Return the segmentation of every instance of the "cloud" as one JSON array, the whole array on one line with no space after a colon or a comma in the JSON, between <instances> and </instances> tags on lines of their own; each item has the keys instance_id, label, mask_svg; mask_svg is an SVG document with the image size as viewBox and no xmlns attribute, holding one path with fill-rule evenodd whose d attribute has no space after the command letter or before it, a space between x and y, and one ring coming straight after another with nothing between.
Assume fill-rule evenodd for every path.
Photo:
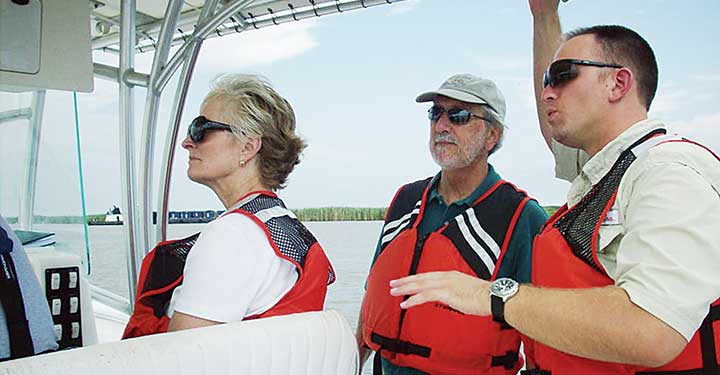
<instances>
[{"instance_id":1,"label":"cloud","mask_svg":"<svg viewBox=\"0 0 720 375\"><path fill-rule=\"evenodd\" d=\"M711 81L711 75L707 75L705 80L701 83L693 83L686 81L681 84L670 82L661 85L651 107L651 117L664 117L676 119L683 118L690 118L701 116L707 112L704 108L716 108L715 104L720 93L716 84Z\"/></svg>"},{"instance_id":2,"label":"cloud","mask_svg":"<svg viewBox=\"0 0 720 375\"><path fill-rule=\"evenodd\" d=\"M705 81L709 81L714 82L720 81L720 74L691 74L693 75L689 75L689 78L693 80Z\"/></svg>"},{"instance_id":3,"label":"cloud","mask_svg":"<svg viewBox=\"0 0 720 375\"><path fill-rule=\"evenodd\" d=\"M506 73L511 72L531 72L531 61L520 56L496 58L490 58L485 54L476 55L476 60L480 66L481 71L498 72L502 72ZM527 80L532 78L529 74L522 75L522 79Z\"/></svg>"},{"instance_id":4,"label":"cloud","mask_svg":"<svg viewBox=\"0 0 720 375\"><path fill-rule=\"evenodd\" d=\"M673 129L677 131L683 136L701 142L715 151L720 153L720 112L715 112L717 113L706 114L693 117L688 120L673 122Z\"/></svg>"},{"instance_id":5,"label":"cloud","mask_svg":"<svg viewBox=\"0 0 720 375\"><path fill-rule=\"evenodd\" d=\"M420 4L421 0L406 0L401 2L391 5L387 14L390 16L404 14L408 13L412 11Z\"/></svg>"},{"instance_id":6,"label":"cloud","mask_svg":"<svg viewBox=\"0 0 720 375\"><path fill-rule=\"evenodd\" d=\"M219 70L227 71L230 66L234 70L248 66L269 64L277 61L289 59L298 56L311 49L315 48L318 44L310 32L318 23L314 20L304 20L300 22L293 22L256 30L252 29L241 33L210 39L206 41L201 53L198 64L211 71Z\"/></svg>"},{"instance_id":7,"label":"cloud","mask_svg":"<svg viewBox=\"0 0 720 375\"><path fill-rule=\"evenodd\" d=\"M720 131L720 127L717 125L720 125L720 112L696 117L689 121L688 125L694 127L702 128L703 127L710 127L717 128L716 130Z\"/></svg>"},{"instance_id":8,"label":"cloud","mask_svg":"<svg viewBox=\"0 0 720 375\"><path fill-rule=\"evenodd\" d=\"M672 85L664 85L657 93L657 95L652 103L651 112L655 114L664 114L674 112L680 108L684 108L691 93L684 89L674 89Z\"/></svg>"}]
</instances>

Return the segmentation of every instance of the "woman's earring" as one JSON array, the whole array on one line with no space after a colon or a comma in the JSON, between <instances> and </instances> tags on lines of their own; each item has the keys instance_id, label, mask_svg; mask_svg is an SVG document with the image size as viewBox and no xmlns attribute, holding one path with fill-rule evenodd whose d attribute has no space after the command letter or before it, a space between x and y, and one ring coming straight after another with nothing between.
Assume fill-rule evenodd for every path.
<instances>
[{"instance_id":1,"label":"woman's earring","mask_svg":"<svg viewBox=\"0 0 720 375\"><path fill-rule=\"evenodd\" d=\"M246 162L245 160L241 160L240 162L240 166L242 167L244 166Z\"/></svg>"}]
</instances>

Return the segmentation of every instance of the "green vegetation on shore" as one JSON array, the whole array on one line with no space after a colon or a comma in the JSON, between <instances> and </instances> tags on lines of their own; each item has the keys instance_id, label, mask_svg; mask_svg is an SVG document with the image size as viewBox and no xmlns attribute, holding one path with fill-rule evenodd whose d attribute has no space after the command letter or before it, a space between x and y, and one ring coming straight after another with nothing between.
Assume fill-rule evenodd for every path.
<instances>
[{"instance_id":1,"label":"green vegetation on shore","mask_svg":"<svg viewBox=\"0 0 720 375\"><path fill-rule=\"evenodd\" d=\"M347 207L324 207L320 208L306 208L293 210L299 220L304 221L375 221L384 220L387 208L369 208ZM44 216L36 215L34 218L34 223L43 224L82 224L83 220L82 216ZM87 216L88 222L95 221L104 221L105 214L95 214ZM557 206L544 206L545 211L550 215L554 214L559 207ZM12 224L17 224L17 217L11 217L7 220Z\"/></svg>"},{"instance_id":2,"label":"green vegetation on shore","mask_svg":"<svg viewBox=\"0 0 720 375\"><path fill-rule=\"evenodd\" d=\"M548 216L552 216L560 207L561 206L543 206L544 209L548 215Z\"/></svg>"},{"instance_id":3,"label":"green vegetation on shore","mask_svg":"<svg viewBox=\"0 0 720 375\"><path fill-rule=\"evenodd\" d=\"M83 216L51 216L35 215L32 223L41 224L83 224ZM103 221L105 217L103 213L98 215L88 215L87 217L88 221ZM7 219L10 224L17 224L17 217L9 217Z\"/></svg>"},{"instance_id":4,"label":"green vegetation on shore","mask_svg":"<svg viewBox=\"0 0 720 375\"><path fill-rule=\"evenodd\" d=\"M300 221L371 221L384 220L386 208L365 208L343 207L325 207L323 208L306 208L293 210Z\"/></svg>"}]
</instances>

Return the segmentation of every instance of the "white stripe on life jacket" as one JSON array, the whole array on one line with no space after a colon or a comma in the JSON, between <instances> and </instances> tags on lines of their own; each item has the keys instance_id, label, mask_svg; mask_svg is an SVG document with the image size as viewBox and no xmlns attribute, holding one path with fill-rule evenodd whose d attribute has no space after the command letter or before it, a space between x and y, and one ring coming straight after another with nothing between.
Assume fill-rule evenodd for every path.
<instances>
[{"instance_id":1,"label":"white stripe on life jacket","mask_svg":"<svg viewBox=\"0 0 720 375\"><path fill-rule=\"evenodd\" d=\"M466 211L468 219L473 229L469 228L463 219L463 215L458 215L455 219L458 224L459 229L465 239L470 246L476 253L487 267L490 273L490 274L494 273L495 263L483 246L474 238L470 231L473 230L485 243L490 249L497 259L500 253L500 249L496 242L490 236L481 226L475 215L474 210L471 208Z\"/></svg>"},{"instance_id":2,"label":"white stripe on life jacket","mask_svg":"<svg viewBox=\"0 0 720 375\"><path fill-rule=\"evenodd\" d=\"M268 221L273 218L287 216L296 220L296 216L289 210L285 208L278 206L273 206L275 207L268 208L257 212L255 215L257 217L264 223Z\"/></svg>"},{"instance_id":3,"label":"white stripe on life jacket","mask_svg":"<svg viewBox=\"0 0 720 375\"><path fill-rule=\"evenodd\" d=\"M223 216L232 211L241 207L247 203L251 201L260 195L259 193L255 193L248 196L243 199L235 204L231 207L226 210L221 216Z\"/></svg>"},{"instance_id":4,"label":"white stripe on life jacket","mask_svg":"<svg viewBox=\"0 0 720 375\"><path fill-rule=\"evenodd\" d=\"M413 215L418 215L420 210L420 205L421 201L418 201L414 209L410 212L398 219L388 223L384 226L383 231L383 236L381 240L381 246L395 238L396 235L400 233L401 229L408 223Z\"/></svg>"}]
</instances>

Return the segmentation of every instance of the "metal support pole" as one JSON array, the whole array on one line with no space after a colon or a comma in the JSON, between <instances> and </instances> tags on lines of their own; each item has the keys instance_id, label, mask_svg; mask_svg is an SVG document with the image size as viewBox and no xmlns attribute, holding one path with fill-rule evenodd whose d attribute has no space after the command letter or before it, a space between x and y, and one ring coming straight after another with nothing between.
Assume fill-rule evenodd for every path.
<instances>
[{"instance_id":1,"label":"metal support pole","mask_svg":"<svg viewBox=\"0 0 720 375\"><path fill-rule=\"evenodd\" d=\"M7 122L15 121L25 119L31 119L32 115L32 110L29 108L20 108L22 109L17 109L0 112L0 123Z\"/></svg>"},{"instance_id":2,"label":"metal support pole","mask_svg":"<svg viewBox=\"0 0 720 375\"><path fill-rule=\"evenodd\" d=\"M171 0L167 5L166 11L153 61L148 88L146 94L141 143L141 164L139 170L139 214L140 245L144 254L148 252L153 241L152 224L152 182L155 138L159 104L162 92L154 89L153 82L162 70L167 61L176 24L183 4L183 0Z\"/></svg>"},{"instance_id":3,"label":"metal support pole","mask_svg":"<svg viewBox=\"0 0 720 375\"><path fill-rule=\"evenodd\" d=\"M99 63L93 63L93 70L94 76L103 79L116 83L121 79L131 86L147 87L149 79L148 75L131 70L125 71L120 77L120 69L115 67Z\"/></svg>"},{"instance_id":4,"label":"metal support pole","mask_svg":"<svg viewBox=\"0 0 720 375\"><path fill-rule=\"evenodd\" d=\"M185 56L185 61L179 78L179 82L176 92L171 117L172 121L168 130L165 143L165 147L163 161L161 168L162 180L160 181L158 207L158 220L156 228L156 239L163 242L167 236L167 226L168 208L170 185L172 174L172 168L176 147L176 143L183 111L186 101L187 94L195 66L203 41L204 40L200 39L189 45L190 50L189 54ZM213 13L218 0L207 0L200 16L199 21L203 20Z\"/></svg>"},{"instance_id":5,"label":"metal support pole","mask_svg":"<svg viewBox=\"0 0 720 375\"><path fill-rule=\"evenodd\" d=\"M19 228L26 230L32 230L34 211L34 201L36 189L36 184L38 160L41 130L45 99L45 90L33 92L31 108L31 116L29 121L27 145L28 143L28 156L23 183L19 210L18 221Z\"/></svg>"},{"instance_id":6,"label":"metal support pole","mask_svg":"<svg viewBox=\"0 0 720 375\"><path fill-rule=\"evenodd\" d=\"M123 80L119 78L119 127L121 158L121 176L123 216L123 226L128 256L127 263L130 311L133 307L136 293L136 284L138 273L144 253L137 250L137 245L141 243L138 238L136 230L138 226L136 214L135 177L134 95L134 88ZM135 0L121 0L120 70L122 72L134 70L135 41L135 14L136 4Z\"/></svg>"},{"instance_id":7,"label":"metal support pole","mask_svg":"<svg viewBox=\"0 0 720 375\"><path fill-rule=\"evenodd\" d=\"M231 16L252 2L252 0L239 0L234 3L230 3L217 14L203 12L208 8L207 3L197 21L197 26L191 39L185 40L183 45L178 49L168 63L165 71L161 72L157 80L153 80L153 87L157 90L161 90L167 83L172 75L179 65L187 56L193 45L199 41L204 41L207 36L217 27L224 22Z\"/></svg>"}]
</instances>

